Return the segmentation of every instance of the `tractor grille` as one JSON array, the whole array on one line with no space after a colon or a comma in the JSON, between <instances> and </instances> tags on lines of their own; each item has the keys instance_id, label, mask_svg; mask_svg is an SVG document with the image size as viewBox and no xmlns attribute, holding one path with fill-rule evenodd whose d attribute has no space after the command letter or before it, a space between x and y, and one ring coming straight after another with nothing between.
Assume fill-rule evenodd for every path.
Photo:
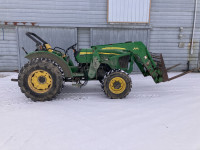
<instances>
[{"instance_id":1,"label":"tractor grille","mask_svg":"<svg viewBox=\"0 0 200 150\"><path fill-rule=\"evenodd\" d=\"M119 64L121 68L128 68L128 63L130 59L130 56L128 55L126 56L124 56L120 57L118 61L119 61Z\"/></svg>"}]
</instances>

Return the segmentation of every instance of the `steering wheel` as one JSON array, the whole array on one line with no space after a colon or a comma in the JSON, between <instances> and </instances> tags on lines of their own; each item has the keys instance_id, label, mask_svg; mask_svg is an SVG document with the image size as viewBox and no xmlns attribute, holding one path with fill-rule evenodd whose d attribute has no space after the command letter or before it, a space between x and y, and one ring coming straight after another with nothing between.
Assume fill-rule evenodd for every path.
<instances>
[{"instance_id":1,"label":"steering wheel","mask_svg":"<svg viewBox=\"0 0 200 150\"><path fill-rule=\"evenodd\" d=\"M76 48L77 43L76 43L73 45L66 49L68 50L73 49L74 52L76 52L75 46Z\"/></svg>"}]
</instances>

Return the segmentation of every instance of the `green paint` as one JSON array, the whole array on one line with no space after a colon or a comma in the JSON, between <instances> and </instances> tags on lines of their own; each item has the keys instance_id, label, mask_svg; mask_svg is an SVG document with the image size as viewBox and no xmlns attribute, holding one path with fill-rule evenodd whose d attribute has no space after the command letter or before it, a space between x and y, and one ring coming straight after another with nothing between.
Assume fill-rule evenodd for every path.
<instances>
[{"instance_id":1,"label":"green paint","mask_svg":"<svg viewBox=\"0 0 200 150\"><path fill-rule=\"evenodd\" d=\"M77 56L76 57L77 62L81 64L81 63L88 64L90 68L86 71L89 79L96 79L96 73L98 68L102 63L110 66L110 68L115 69L119 69L123 70L128 73L131 73L133 70L133 64L136 63L136 64L144 76L152 76L152 77L155 82L156 83L163 82L163 76L162 78L163 71L158 68L156 64L152 58L145 45L141 42L129 42L127 43L119 43L107 45L99 45L93 46L89 49L81 49ZM76 76L76 73L79 76L84 76L84 72L80 72L80 68L77 68L79 67L73 65L72 61L70 60L66 57L62 57L62 55L61 54L56 52L51 52L55 55L61 60L67 62L65 63L70 69L70 73L71 71L72 76ZM119 59L124 56L130 56L129 65L128 67L124 68L121 67L119 63ZM46 51L45 53L50 53ZM35 53L37 52L32 52Z\"/></svg>"}]
</instances>

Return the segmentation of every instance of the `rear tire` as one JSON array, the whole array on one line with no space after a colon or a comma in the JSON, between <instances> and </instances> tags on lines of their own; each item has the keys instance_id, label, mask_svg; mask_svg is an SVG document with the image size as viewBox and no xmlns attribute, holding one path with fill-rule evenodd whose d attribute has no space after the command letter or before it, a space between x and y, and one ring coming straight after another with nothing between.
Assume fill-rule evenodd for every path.
<instances>
[{"instance_id":1,"label":"rear tire","mask_svg":"<svg viewBox=\"0 0 200 150\"><path fill-rule=\"evenodd\" d=\"M61 91L63 87L64 82L63 81L63 77L58 65L53 62L52 60L43 58L35 58L37 59L33 59L24 66L20 71L18 78L18 84L22 92L23 93L24 93L27 98L31 98L31 100L36 101L47 101L51 100L57 96Z\"/></svg>"},{"instance_id":2,"label":"rear tire","mask_svg":"<svg viewBox=\"0 0 200 150\"><path fill-rule=\"evenodd\" d=\"M102 88L107 96L112 99L120 99L124 98L128 95L131 90L132 86L132 82L130 76L129 78L128 74L120 70L112 70L106 74L104 78L104 82L103 83Z\"/></svg>"}]
</instances>

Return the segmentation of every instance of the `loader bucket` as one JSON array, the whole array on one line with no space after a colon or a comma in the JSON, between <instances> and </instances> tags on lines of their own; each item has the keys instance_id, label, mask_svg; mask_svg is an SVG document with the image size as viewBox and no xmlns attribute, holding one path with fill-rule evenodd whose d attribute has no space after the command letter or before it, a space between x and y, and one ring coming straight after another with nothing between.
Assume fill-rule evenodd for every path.
<instances>
[{"instance_id":1,"label":"loader bucket","mask_svg":"<svg viewBox=\"0 0 200 150\"><path fill-rule=\"evenodd\" d=\"M173 68L174 68L180 65L181 64L177 64L168 68L165 67L165 65L162 54L160 53L150 53L153 60L157 66L158 69L161 70L162 74L162 80L163 78L162 82L170 81L177 78L187 74L191 72L195 71L195 69L193 70L186 71L173 77L169 78L168 75L167 71L172 69Z\"/></svg>"}]
</instances>

